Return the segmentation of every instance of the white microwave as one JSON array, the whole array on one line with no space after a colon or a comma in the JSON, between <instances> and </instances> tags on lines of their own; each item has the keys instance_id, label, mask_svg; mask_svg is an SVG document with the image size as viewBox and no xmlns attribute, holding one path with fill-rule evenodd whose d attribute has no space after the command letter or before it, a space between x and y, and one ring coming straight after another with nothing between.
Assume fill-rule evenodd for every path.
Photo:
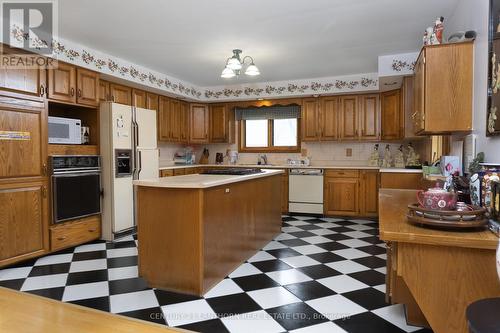
<instances>
[{"instance_id":1,"label":"white microwave","mask_svg":"<svg viewBox=\"0 0 500 333\"><path fill-rule=\"evenodd\" d=\"M77 119L76 119L48 116L48 131L49 143L56 144L81 144L81 120Z\"/></svg>"}]
</instances>

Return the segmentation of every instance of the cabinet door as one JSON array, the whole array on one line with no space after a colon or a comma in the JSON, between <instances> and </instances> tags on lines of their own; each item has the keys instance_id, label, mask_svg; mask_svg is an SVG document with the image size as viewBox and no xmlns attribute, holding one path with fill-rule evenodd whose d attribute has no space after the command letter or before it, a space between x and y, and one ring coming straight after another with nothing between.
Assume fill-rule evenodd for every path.
<instances>
[{"instance_id":1,"label":"cabinet door","mask_svg":"<svg viewBox=\"0 0 500 333\"><path fill-rule=\"evenodd\" d=\"M349 215L351 216L359 214L359 178L325 178L325 191L324 195L325 207L325 213L329 215Z\"/></svg>"},{"instance_id":2,"label":"cabinet door","mask_svg":"<svg viewBox=\"0 0 500 333\"><path fill-rule=\"evenodd\" d=\"M166 141L170 140L171 134L171 118L170 103L170 99L162 96L160 96L159 100L158 125L158 139L161 141Z\"/></svg>"},{"instance_id":3,"label":"cabinet door","mask_svg":"<svg viewBox=\"0 0 500 333\"><path fill-rule=\"evenodd\" d=\"M98 73L81 68L77 68L77 103L92 106L97 106L99 103L99 75Z\"/></svg>"},{"instance_id":4,"label":"cabinet door","mask_svg":"<svg viewBox=\"0 0 500 333\"><path fill-rule=\"evenodd\" d=\"M404 133L402 134L403 138L411 138L416 136L414 131L412 119L414 103L414 93L413 89L414 85L414 76L408 76L403 79L403 83L402 87L401 92L402 103L401 103L404 127Z\"/></svg>"},{"instance_id":5,"label":"cabinet door","mask_svg":"<svg viewBox=\"0 0 500 333\"><path fill-rule=\"evenodd\" d=\"M227 115L226 106L222 104L217 105L210 105L210 142L217 143L226 143L228 140L228 120Z\"/></svg>"},{"instance_id":6,"label":"cabinet door","mask_svg":"<svg viewBox=\"0 0 500 333\"><path fill-rule=\"evenodd\" d=\"M7 109L0 107L0 130L4 133L3 137L0 141L0 180L8 178L33 177L37 177L46 176L47 162L47 114L45 109L36 110L28 109Z\"/></svg>"},{"instance_id":7,"label":"cabinet door","mask_svg":"<svg viewBox=\"0 0 500 333\"><path fill-rule=\"evenodd\" d=\"M414 71L414 111L412 115L414 128L414 132L418 134L420 132L424 130L425 126L425 108L424 110L425 102L424 90L425 80L425 49L424 51L417 60Z\"/></svg>"},{"instance_id":8,"label":"cabinet door","mask_svg":"<svg viewBox=\"0 0 500 333\"><path fill-rule=\"evenodd\" d=\"M2 266L31 257L44 254L48 249L48 213L47 186L46 182L40 182L20 183L0 186L0 266Z\"/></svg>"},{"instance_id":9,"label":"cabinet door","mask_svg":"<svg viewBox=\"0 0 500 333\"><path fill-rule=\"evenodd\" d=\"M340 135L342 139L348 140L357 139L358 137L358 100L356 96L342 96L341 99L341 110Z\"/></svg>"},{"instance_id":10,"label":"cabinet door","mask_svg":"<svg viewBox=\"0 0 500 333\"><path fill-rule=\"evenodd\" d=\"M379 94L371 94L369 95L362 95L358 97L359 103L359 118L360 138L364 140L378 140L380 137L380 119Z\"/></svg>"},{"instance_id":11,"label":"cabinet door","mask_svg":"<svg viewBox=\"0 0 500 333\"><path fill-rule=\"evenodd\" d=\"M48 72L48 98L59 101L74 103L76 103L76 68L75 66L59 62L57 68L49 69Z\"/></svg>"},{"instance_id":12,"label":"cabinet door","mask_svg":"<svg viewBox=\"0 0 500 333\"><path fill-rule=\"evenodd\" d=\"M281 204L282 209L282 213L287 213L289 209L288 204L289 206L289 180L288 171L286 171L282 176L282 206Z\"/></svg>"},{"instance_id":13,"label":"cabinet door","mask_svg":"<svg viewBox=\"0 0 500 333\"><path fill-rule=\"evenodd\" d=\"M315 141L319 140L320 134L319 127L318 104L318 99L314 98L308 99L303 99L302 104L302 117L301 121L302 125L302 141Z\"/></svg>"},{"instance_id":14,"label":"cabinet door","mask_svg":"<svg viewBox=\"0 0 500 333\"><path fill-rule=\"evenodd\" d=\"M378 171L374 170L361 170L360 189L360 210L362 216L370 217L374 217L378 216L378 197L379 179L379 175Z\"/></svg>"},{"instance_id":15,"label":"cabinet door","mask_svg":"<svg viewBox=\"0 0 500 333\"><path fill-rule=\"evenodd\" d=\"M183 143L187 143L189 139L189 103L185 102L180 102L180 115L181 119L180 126L180 134L181 142Z\"/></svg>"},{"instance_id":16,"label":"cabinet door","mask_svg":"<svg viewBox=\"0 0 500 333\"><path fill-rule=\"evenodd\" d=\"M136 89L132 89L132 105L138 108L142 108L146 109L147 108L146 97L146 92L141 90Z\"/></svg>"},{"instance_id":17,"label":"cabinet door","mask_svg":"<svg viewBox=\"0 0 500 333\"><path fill-rule=\"evenodd\" d=\"M159 102L158 95L150 93L146 93L146 108L152 110L156 110L157 112L159 108L158 104Z\"/></svg>"},{"instance_id":18,"label":"cabinet door","mask_svg":"<svg viewBox=\"0 0 500 333\"><path fill-rule=\"evenodd\" d=\"M381 107L382 129L382 140L397 140L402 139L404 134L403 131L404 127L403 122L403 117L401 105L401 93L399 89L397 90L389 91L381 94Z\"/></svg>"},{"instance_id":19,"label":"cabinet door","mask_svg":"<svg viewBox=\"0 0 500 333\"><path fill-rule=\"evenodd\" d=\"M320 127L321 129L321 140L335 140L339 138L338 130L339 106L340 102L338 97L325 97L321 99L320 117L321 121Z\"/></svg>"},{"instance_id":20,"label":"cabinet door","mask_svg":"<svg viewBox=\"0 0 500 333\"><path fill-rule=\"evenodd\" d=\"M178 142L182 141L181 140L181 120L182 122L181 115L180 102L179 100L171 99L170 102L170 118L171 116L170 125L171 133L170 137L171 141Z\"/></svg>"},{"instance_id":21,"label":"cabinet door","mask_svg":"<svg viewBox=\"0 0 500 333\"><path fill-rule=\"evenodd\" d=\"M0 89L4 89L35 96L44 96L46 88L46 72L44 67L37 69L22 68L20 67L10 68L6 66L0 66ZM15 59L24 62L25 57L21 56L13 56ZM3 49L7 48L4 44ZM7 54L10 52L5 52L3 53Z\"/></svg>"},{"instance_id":22,"label":"cabinet door","mask_svg":"<svg viewBox=\"0 0 500 333\"><path fill-rule=\"evenodd\" d=\"M208 133L209 121L209 114L207 105L199 104L191 104L190 109L190 143L208 143L209 139Z\"/></svg>"},{"instance_id":23,"label":"cabinet door","mask_svg":"<svg viewBox=\"0 0 500 333\"><path fill-rule=\"evenodd\" d=\"M99 101L109 101L111 100L110 95L110 83L106 81L100 80L99 83Z\"/></svg>"},{"instance_id":24,"label":"cabinet door","mask_svg":"<svg viewBox=\"0 0 500 333\"><path fill-rule=\"evenodd\" d=\"M110 88L111 100L116 103L128 105L132 105L131 95L131 88L124 86L111 83Z\"/></svg>"}]
</instances>

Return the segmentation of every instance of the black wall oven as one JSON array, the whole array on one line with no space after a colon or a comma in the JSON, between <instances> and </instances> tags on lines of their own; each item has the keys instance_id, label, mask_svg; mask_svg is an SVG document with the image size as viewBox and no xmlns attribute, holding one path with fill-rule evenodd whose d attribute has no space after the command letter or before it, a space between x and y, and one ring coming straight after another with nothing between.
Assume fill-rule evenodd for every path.
<instances>
[{"instance_id":1,"label":"black wall oven","mask_svg":"<svg viewBox=\"0 0 500 333\"><path fill-rule=\"evenodd\" d=\"M84 217L101 213L101 179L100 156L51 156L51 162L52 176L51 174L53 217L53 222L58 223L73 219Z\"/></svg>"}]
</instances>

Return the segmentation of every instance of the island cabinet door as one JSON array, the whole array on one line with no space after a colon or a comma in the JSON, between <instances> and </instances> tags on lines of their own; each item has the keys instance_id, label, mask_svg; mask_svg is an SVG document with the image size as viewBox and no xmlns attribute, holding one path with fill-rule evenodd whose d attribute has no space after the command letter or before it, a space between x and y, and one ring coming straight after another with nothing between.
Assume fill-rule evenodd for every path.
<instances>
[{"instance_id":1,"label":"island cabinet door","mask_svg":"<svg viewBox=\"0 0 500 333\"><path fill-rule=\"evenodd\" d=\"M353 216L359 214L359 178L325 178L325 183L324 200L325 205L324 209L326 215L346 215Z\"/></svg>"}]
</instances>

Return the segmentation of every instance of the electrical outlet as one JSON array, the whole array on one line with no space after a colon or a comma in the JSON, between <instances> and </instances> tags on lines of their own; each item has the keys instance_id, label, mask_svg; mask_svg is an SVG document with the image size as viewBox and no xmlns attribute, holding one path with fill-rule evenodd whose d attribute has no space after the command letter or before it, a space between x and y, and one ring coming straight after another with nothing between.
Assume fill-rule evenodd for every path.
<instances>
[{"instance_id":1,"label":"electrical outlet","mask_svg":"<svg viewBox=\"0 0 500 333\"><path fill-rule=\"evenodd\" d=\"M346 148L346 156L348 157L352 157L352 148Z\"/></svg>"}]
</instances>

